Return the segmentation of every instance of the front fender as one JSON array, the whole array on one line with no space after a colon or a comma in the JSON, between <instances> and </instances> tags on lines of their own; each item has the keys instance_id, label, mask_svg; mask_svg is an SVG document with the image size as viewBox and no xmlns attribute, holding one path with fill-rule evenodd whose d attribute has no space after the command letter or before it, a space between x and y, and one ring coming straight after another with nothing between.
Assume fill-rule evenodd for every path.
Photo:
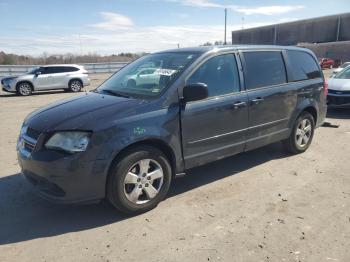
<instances>
[{"instance_id":1,"label":"front fender","mask_svg":"<svg viewBox=\"0 0 350 262\"><path fill-rule=\"evenodd\" d=\"M104 145L98 154L98 159L104 159L108 161L106 172L107 175L109 167L117 155L124 149L134 144L146 141L150 141L154 140L161 141L171 149L175 159L176 171L183 169L183 162L181 146L181 141L179 119L179 110L178 106L162 109L161 109L145 113L124 118L116 121L116 125L108 130L103 132L103 134L99 134L104 141Z\"/></svg>"}]
</instances>

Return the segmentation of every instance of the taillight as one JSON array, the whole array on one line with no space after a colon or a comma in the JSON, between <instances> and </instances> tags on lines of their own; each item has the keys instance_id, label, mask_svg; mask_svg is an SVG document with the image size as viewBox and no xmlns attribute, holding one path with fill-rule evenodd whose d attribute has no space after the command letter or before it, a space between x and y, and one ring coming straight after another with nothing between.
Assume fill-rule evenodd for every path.
<instances>
[{"instance_id":1,"label":"taillight","mask_svg":"<svg viewBox=\"0 0 350 262\"><path fill-rule=\"evenodd\" d=\"M327 97L328 93L328 83L326 79L324 81L324 96Z\"/></svg>"}]
</instances>

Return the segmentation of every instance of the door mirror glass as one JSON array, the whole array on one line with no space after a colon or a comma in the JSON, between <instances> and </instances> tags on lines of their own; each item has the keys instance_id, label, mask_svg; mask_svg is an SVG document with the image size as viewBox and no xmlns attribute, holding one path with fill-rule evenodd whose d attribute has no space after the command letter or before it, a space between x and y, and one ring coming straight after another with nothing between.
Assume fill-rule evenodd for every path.
<instances>
[{"instance_id":1,"label":"door mirror glass","mask_svg":"<svg viewBox=\"0 0 350 262\"><path fill-rule=\"evenodd\" d=\"M208 88L206 84L202 83L193 83L195 84L190 84L185 86L183 90L183 97L185 102L196 101L206 99L208 96Z\"/></svg>"}]
</instances>

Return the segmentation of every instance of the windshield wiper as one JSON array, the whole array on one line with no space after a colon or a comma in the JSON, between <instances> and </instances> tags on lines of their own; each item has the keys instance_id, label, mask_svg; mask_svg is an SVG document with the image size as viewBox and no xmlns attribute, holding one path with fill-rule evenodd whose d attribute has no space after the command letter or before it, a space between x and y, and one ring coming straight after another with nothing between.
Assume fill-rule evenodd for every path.
<instances>
[{"instance_id":1,"label":"windshield wiper","mask_svg":"<svg viewBox=\"0 0 350 262\"><path fill-rule=\"evenodd\" d=\"M131 97L122 93L118 92L108 89L102 89L101 91L114 96L122 97L126 98L130 98Z\"/></svg>"}]
</instances>

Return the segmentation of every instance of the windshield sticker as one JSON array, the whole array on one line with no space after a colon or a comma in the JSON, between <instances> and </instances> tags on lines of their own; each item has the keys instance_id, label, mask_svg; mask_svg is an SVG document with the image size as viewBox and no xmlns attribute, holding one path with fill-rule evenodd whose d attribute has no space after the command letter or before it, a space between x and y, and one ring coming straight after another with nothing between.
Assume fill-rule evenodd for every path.
<instances>
[{"instance_id":1,"label":"windshield sticker","mask_svg":"<svg viewBox=\"0 0 350 262\"><path fill-rule=\"evenodd\" d=\"M153 73L155 74L167 76L170 76L176 72L176 70L168 69L158 69Z\"/></svg>"}]
</instances>

